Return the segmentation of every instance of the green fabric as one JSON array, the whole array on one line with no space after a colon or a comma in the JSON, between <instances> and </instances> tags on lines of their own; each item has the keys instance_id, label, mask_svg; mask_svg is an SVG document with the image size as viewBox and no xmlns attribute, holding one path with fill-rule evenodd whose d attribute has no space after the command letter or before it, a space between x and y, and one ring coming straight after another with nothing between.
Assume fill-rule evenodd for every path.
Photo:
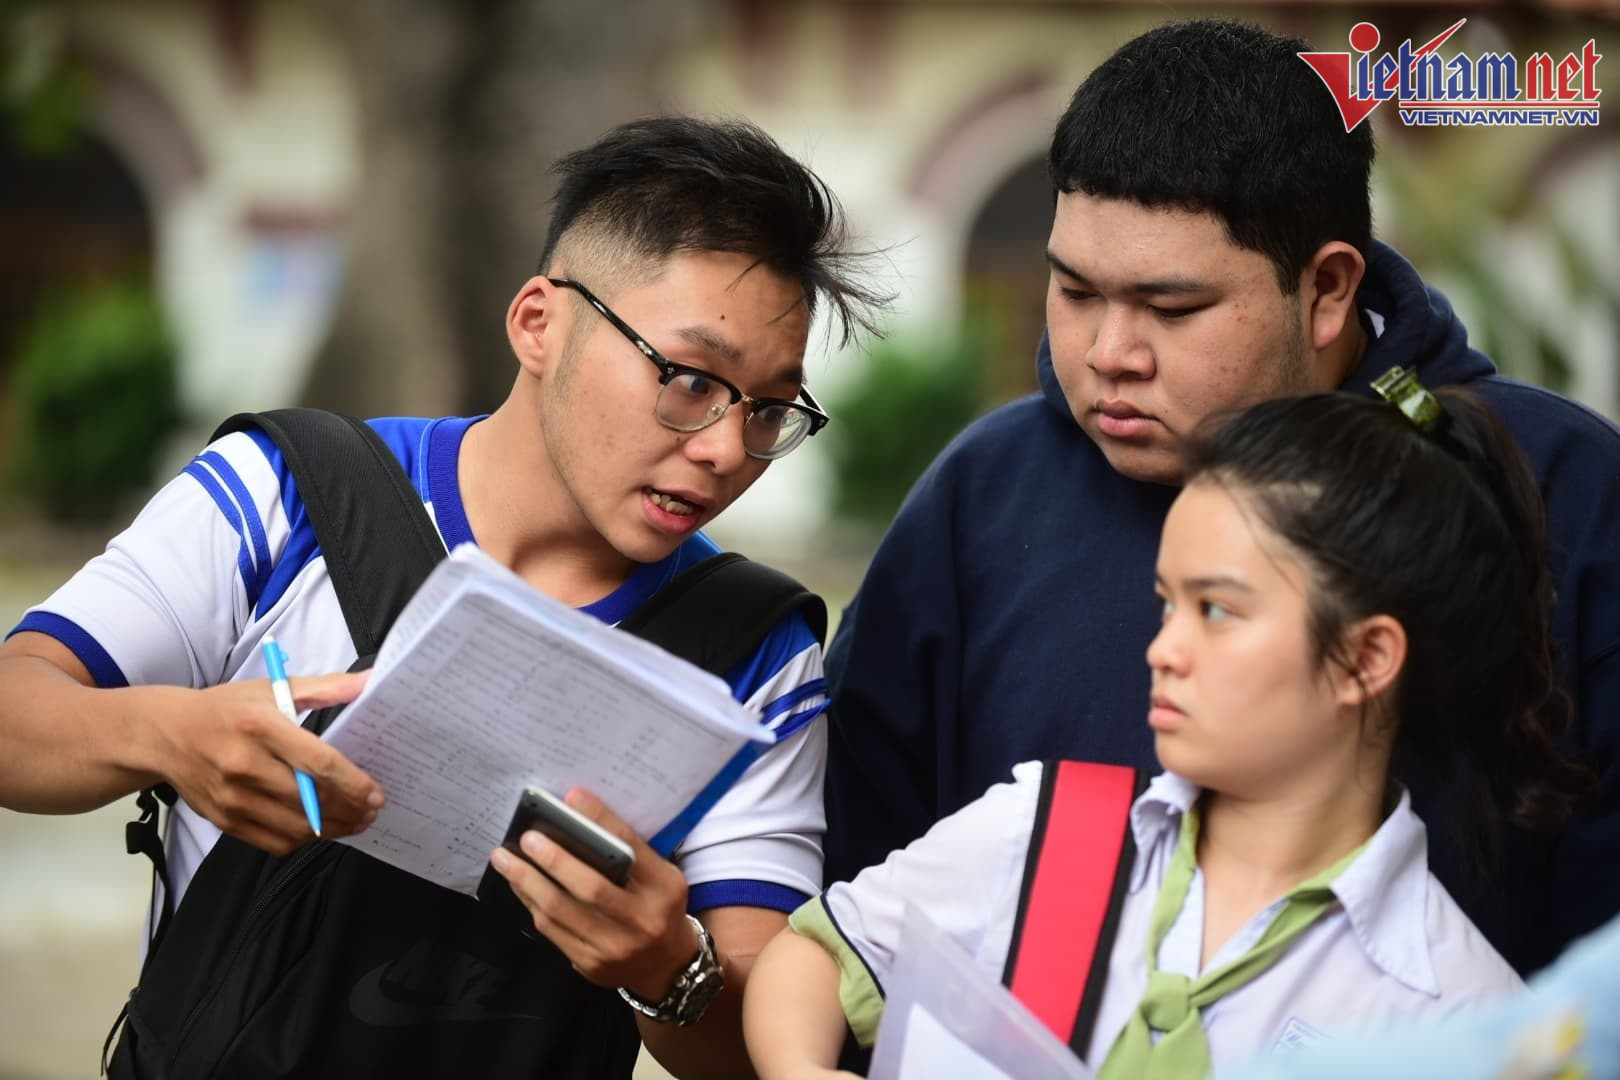
<instances>
[{"instance_id":1,"label":"green fabric","mask_svg":"<svg viewBox=\"0 0 1620 1080\"><path fill-rule=\"evenodd\" d=\"M817 943L834 958L840 972L839 999L851 1030L860 1045L868 1049L874 1044L884 1007L884 999L865 962L840 932L825 907L824 898L818 896L802 905L790 916L789 925L796 933Z\"/></svg>"},{"instance_id":2,"label":"green fabric","mask_svg":"<svg viewBox=\"0 0 1620 1080\"><path fill-rule=\"evenodd\" d=\"M1200 813L1196 806L1183 816L1179 841L1162 882L1149 929L1147 957L1149 982L1140 1002L1113 1045L1097 1075L1099 1080L1203 1080L1213 1072L1200 1009L1252 980L1269 968L1298 936L1335 902L1330 885L1359 855L1365 843L1326 870L1289 891L1285 905L1255 945L1242 956L1195 979L1157 970L1157 955L1164 938L1184 906L1195 872ZM1156 1044L1151 1037L1153 1030L1162 1033Z\"/></svg>"}]
</instances>

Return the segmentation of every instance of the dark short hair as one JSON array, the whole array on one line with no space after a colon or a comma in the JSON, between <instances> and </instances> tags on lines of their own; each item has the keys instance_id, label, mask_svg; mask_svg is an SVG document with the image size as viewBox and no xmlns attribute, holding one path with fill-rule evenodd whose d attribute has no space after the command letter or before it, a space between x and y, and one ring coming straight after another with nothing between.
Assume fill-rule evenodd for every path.
<instances>
[{"instance_id":1,"label":"dark short hair","mask_svg":"<svg viewBox=\"0 0 1620 1080\"><path fill-rule=\"evenodd\" d=\"M1400 621L1408 638L1407 657L1392 700L1400 756L1446 786L1462 807L1464 849L1488 856L1499 822L1551 829L1562 823L1593 777L1559 755L1555 742L1570 717L1568 697L1558 688L1555 648L1549 627L1555 594L1547 563L1545 514L1538 487L1523 455L1495 415L1466 389L1441 388L1444 419L1436 432L1424 433L1395 406L1341 392L1274 399L1200 426L1182 446L1187 483L1213 482L1230 491L1300 557L1309 575L1310 631L1317 658L1352 667L1337 651L1348 625L1377 613Z\"/></svg>"},{"instance_id":2,"label":"dark short hair","mask_svg":"<svg viewBox=\"0 0 1620 1080\"><path fill-rule=\"evenodd\" d=\"M1057 192L1130 200L1144 205L1212 213L1223 222L1234 243L1269 258L1285 293L1294 293L1304 267L1323 244L1337 239L1352 244L1366 258L1372 234L1368 185L1374 149L1368 123L1348 134L1329 90L1297 53L1312 50L1308 42L1232 21L1203 19L1163 25L1129 41L1094 70L1077 90L1057 126L1049 153L1050 178Z\"/></svg>"},{"instance_id":3,"label":"dark short hair","mask_svg":"<svg viewBox=\"0 0 1620 1080\"><path fill-rule=\"evenodd\" d=\"M892 299L867 280L862 270L871 253L851 251L843 208L823 180L788 154L757 126L742 120L707 121L678 115L639 119L616 127L589 146L564 156L553 168L559 179L540 269L546 273L559 244L572 230L587 229L605 234L615 248L653 264L684 251L740 253L802 284L808 311L813 315L820 300L829 304L847 345L859 330L877 334L877 319Z\"/></svg>"}]
</instances>

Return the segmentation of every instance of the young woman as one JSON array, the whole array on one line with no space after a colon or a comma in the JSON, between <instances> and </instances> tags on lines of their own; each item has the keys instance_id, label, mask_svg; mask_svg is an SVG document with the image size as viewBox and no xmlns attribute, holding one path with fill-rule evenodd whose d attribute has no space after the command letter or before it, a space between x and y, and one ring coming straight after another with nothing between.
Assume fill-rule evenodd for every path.
<instances>
[{"instance_id":1,"label":"young woman","mask_svg":"<svg viewBox=\"0 0 1620 1080\"><path fill-rule=\"evenodd\" d=\"M1425 830L1391 771L1392 756L1446 772L1484 865L1501 822L1556 827L1587 777L1557 756L1550 736L1557 720L1541 501L1520 453L1489 411L1459 391L1432 395L1410 380L1393 405L1336 393L1267 401L1189 441L1184 487L1164 525L1155 582L1164 620L1147 653L1153 685L1147 717L1163 769L1130 810L1136 853L1086 1060L1102 1080L1195 1079L1267 1051L1389 1018L1437 1015L1522 984L1427 869ZM1043 768L1032 762L902 851L804 906L756 962L744 1007L748 1047L764 1080L831 1075L847 1025L870 1046L905 904L909 901L998 976L1005 964Z\"/></svg>"}]
</instances>

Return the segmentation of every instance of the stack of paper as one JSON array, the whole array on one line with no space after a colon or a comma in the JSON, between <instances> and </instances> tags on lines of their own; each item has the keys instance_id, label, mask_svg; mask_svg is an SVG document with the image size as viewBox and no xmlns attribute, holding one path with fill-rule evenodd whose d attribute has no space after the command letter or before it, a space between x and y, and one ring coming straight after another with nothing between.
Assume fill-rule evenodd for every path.
<instances>
[{"instance_id":1,"label":"stack of paper","mask_svg":"<svg viewBox=\"0 0 1620 1080\"><path fill-rule=\"evenodd\" d=\"M724 681L654 646L550 599L472 545L461 545L438 565L404 610L385 640L366 689L323 736L381 784L389 800L370 829L343 842L435 883L473 895L492 849L500 843L523 787L536 784L560 795L576 785L589 789L647 838L675 819L738 753L753 753L773 736L733 699Z\"/></svg>"}]
</instances>

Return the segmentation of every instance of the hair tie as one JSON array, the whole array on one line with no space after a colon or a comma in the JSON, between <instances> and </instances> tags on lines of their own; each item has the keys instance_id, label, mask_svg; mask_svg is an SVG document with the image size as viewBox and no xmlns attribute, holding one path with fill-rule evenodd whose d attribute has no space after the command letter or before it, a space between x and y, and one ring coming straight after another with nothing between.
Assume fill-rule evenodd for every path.
<instances>
[{"instance_id":1,"label":"hair tie","mask_svg":"<svg viewBox=\"0 0 1620 1080\"><path fill-rule=\"evenodd\" d=\"M1395 406L1423 433L1433 433L1445 414L1441 403L1419 380L1415 371L1408 371L1396 365L1373 381L1370 388L1387 402Z\"/></svg>"}]
</instances>

